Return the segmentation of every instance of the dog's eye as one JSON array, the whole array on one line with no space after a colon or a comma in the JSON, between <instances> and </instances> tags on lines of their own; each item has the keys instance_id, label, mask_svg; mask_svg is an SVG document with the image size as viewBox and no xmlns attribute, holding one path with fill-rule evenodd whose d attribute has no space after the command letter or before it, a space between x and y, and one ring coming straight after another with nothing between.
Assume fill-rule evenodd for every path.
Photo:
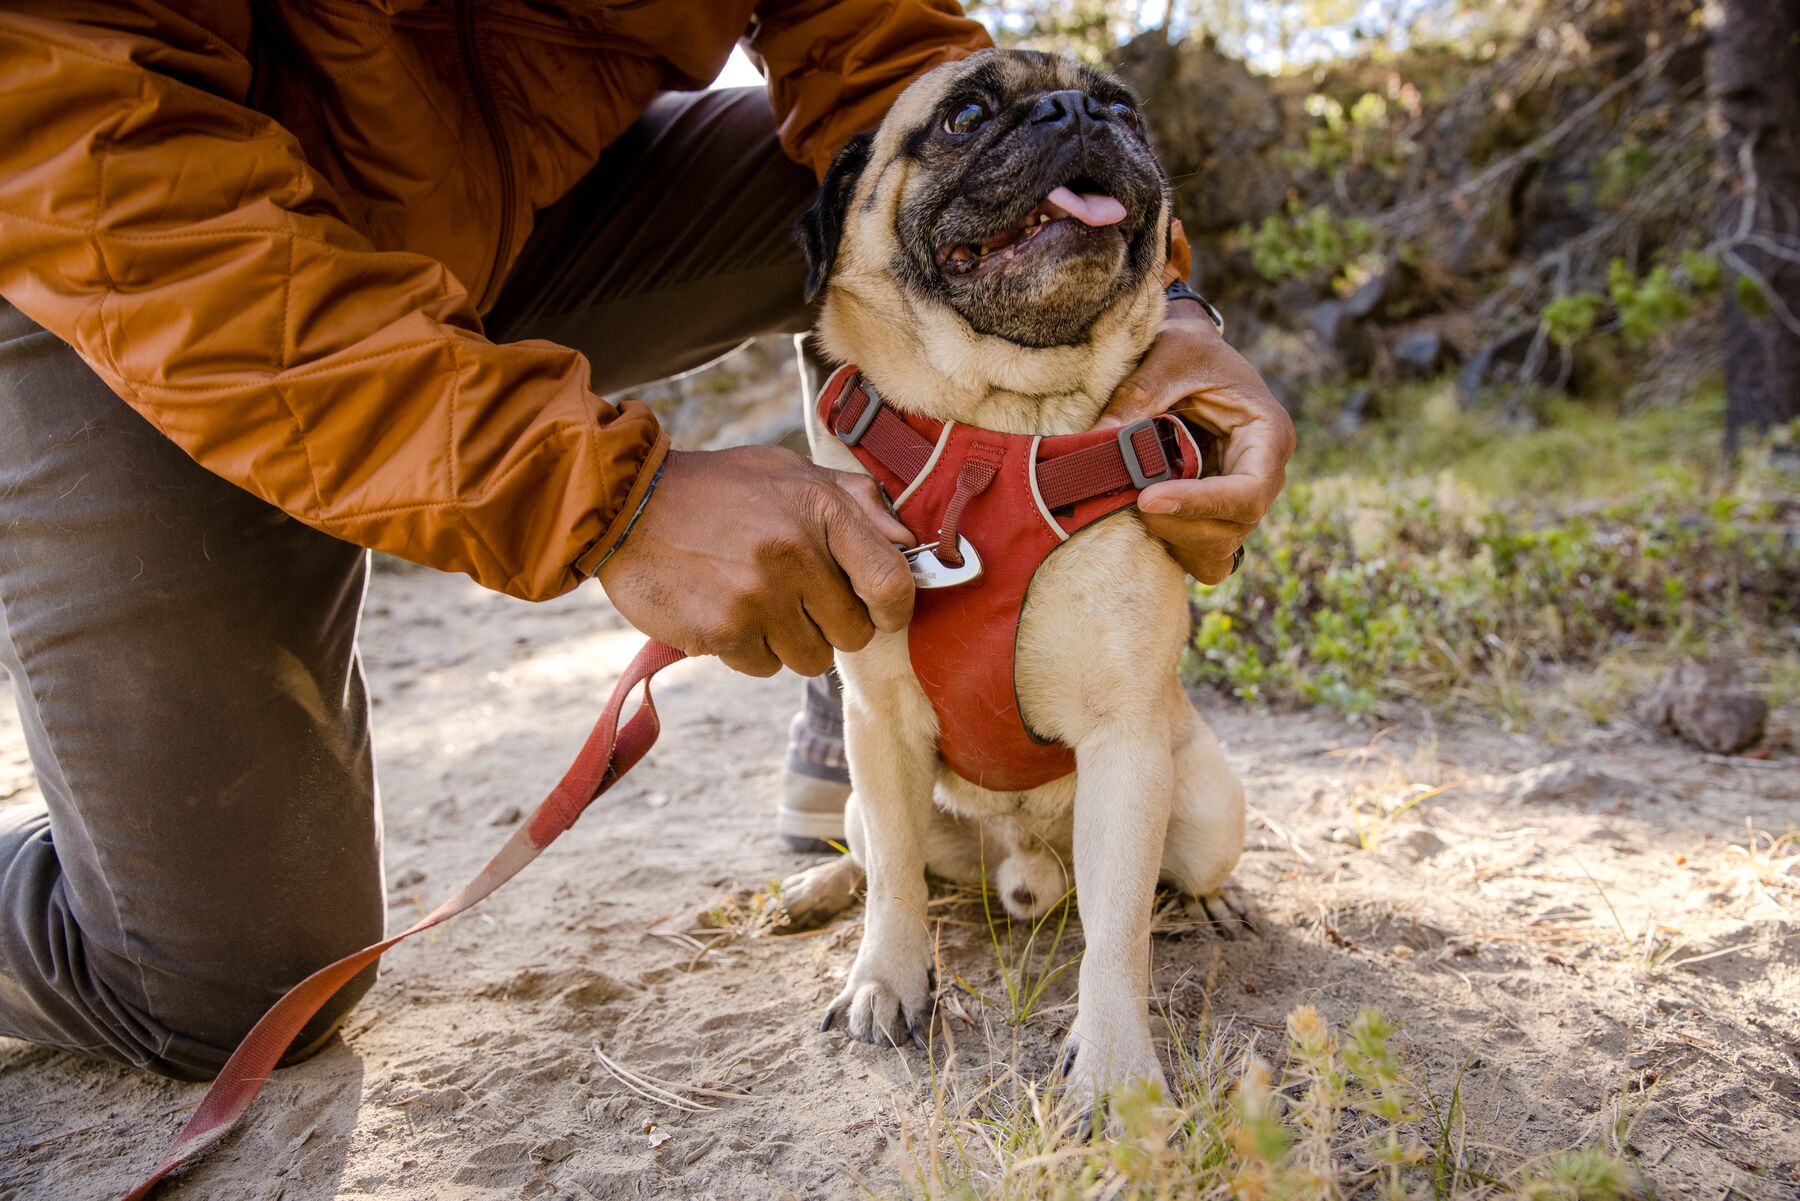
<instances>
[{"instance_id":1,"label":"dog's eye","mask_svg":"<svg viewBox=\"0 0 1800 1201\"><path fill-rule=\"evenodd\" d=\"M1111 116L1135 130L1139 124L1139 114L1131 105L1122 101L1115 101L1107 107Z\"/></svg>"},{"instance_id":2,"label":"dog's eye","mask_svg":"<svg viewBox=\"0 0 1800 1201\"><path fill-rule=\"evenodd\" d=\"M989 116L987 108L980 103L971 101L956 106L950 110L944 121L944 127L947 132L954 134L969 134L981 126Z\"/></svg>"}]
</instances>

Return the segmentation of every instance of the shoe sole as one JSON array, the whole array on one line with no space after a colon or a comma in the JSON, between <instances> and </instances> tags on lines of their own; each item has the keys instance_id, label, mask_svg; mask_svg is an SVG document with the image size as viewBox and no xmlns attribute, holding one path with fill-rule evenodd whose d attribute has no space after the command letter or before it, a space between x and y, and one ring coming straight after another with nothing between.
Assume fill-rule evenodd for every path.
<instances>
[{"instance_id":1,"label":"shoe sole","mask_svg":"<svg viewBox=\"0 0 1800 1201\"><path fill-rule=\"evenodd\" d=\"M831 850L830 841L841 845L844 841L843 812L823 812L794 809L783 805L778 808L776 819L776 832L798 849ZM803 843L813 844L801 847Z\"/></svg>"}]
</instances>

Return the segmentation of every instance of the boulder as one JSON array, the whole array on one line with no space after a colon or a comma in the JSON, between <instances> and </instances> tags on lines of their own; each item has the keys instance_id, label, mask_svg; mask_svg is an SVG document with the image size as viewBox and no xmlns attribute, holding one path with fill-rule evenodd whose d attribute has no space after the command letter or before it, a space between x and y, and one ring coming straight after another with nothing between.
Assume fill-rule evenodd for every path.
<instances>
[{"instance_id":1,"label":"boulder","mask_svg":"<svg viewBox=\"0 0 1800 1201\"><path fill-rule=\"evenodd\" d=\"M1434 329L1416 329L1403 334L1393 343L1390 353L1398 372L1405 377L1421 378L1436 375L1448 362L1446 343L1441 333Z\"/></svg>"},{"instance_id":2,"label":"boulder","mask_svg":"<svg viewBox=\"0 0 1800 1201\"><path fill-rule=\"evenodd\" d=\"M1458 375L1456 383L1459 401L1465 407L1476 405L1488 388L1506 386L1519 382L1537 335L1537 326L1533 324L1516 328L1490 341L1470 359ZM1550 387L1562 380L1564 351L1547 342L1534 376L1536 382Z\"/></svg>"},{"instance_id":3,"label":"boulder","mask_svg":"<svg viewBox=\"0 0 1800 1201\"><path fill-rule=\"evenodd\" d=\"M1352 391L1332 420L1332 431L1341 437L1348 437L1361 429L1366 418L1372 414L1373 389L1365 384Z\"/></svg>"},{"instance_id":4,"label":"boulder","mask_svg":"<svg viewBox=\"0 0 1800 1201\"><path fill-rule=\"evenodd\" d=\"M1768 713L1766 700L1739 682L1736 671L1729 664L1689 661L1678 664L1649 703L1647 717L1656 725L1708 751L1719 754L1735 754L1757 745L1764 737Z\"/></svg>"},{"instance_id":5,"label":"boulder","mask_svg":"<svg viewBox=\"0 0 1800 1201\"><path fill-rule=\"evenodd\" d=\"M1366 370L1369 360L1369 343L1366 331L1350 312L1347 302L1333 299L1324 301L1307 310L1307 322L1322 348L1336 358L1345 373L1355 375Z\"/></svg>"},{"instance_id":6,"label":"boulder","mask_svg":"<svg viewBox=\"0 0 1800 1201\"><path fill-rule=\"evenodd\" d=\"M1555 761L1502 778L1498 783L1499 790L1506 799L1522 804L1572 804L1612 799L1646 790L1632 782L1609 774L1582 759L1566 759Z\"/></svg>"}]
</instances>

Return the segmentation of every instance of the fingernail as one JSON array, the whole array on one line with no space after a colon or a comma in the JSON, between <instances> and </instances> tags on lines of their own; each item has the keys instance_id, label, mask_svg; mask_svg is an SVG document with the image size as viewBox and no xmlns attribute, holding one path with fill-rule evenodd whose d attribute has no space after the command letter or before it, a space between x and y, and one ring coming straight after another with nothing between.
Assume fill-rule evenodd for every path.
<instances>
[{"instance_id":1,"label":"fingernail","mask_svg":"<svg viewBox=\"0 0 1800 1201\"><path fill-rule=\"evenodd\" d=\"M1166 515L1175 513L1178 507L1175 501L1164 497L1154 497L1140 502L1139 507L1142 512L1158 515Z\"/></svg>"}]
</instances>

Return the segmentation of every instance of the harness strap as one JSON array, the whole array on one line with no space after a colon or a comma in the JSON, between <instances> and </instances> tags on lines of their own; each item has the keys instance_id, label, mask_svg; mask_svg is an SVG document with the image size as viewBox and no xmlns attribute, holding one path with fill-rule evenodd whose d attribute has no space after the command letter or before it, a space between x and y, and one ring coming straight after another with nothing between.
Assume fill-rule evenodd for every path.
<instances>
[{"instance_id":1,"label":"harness strap","mask_svg":"<svg viewBox=\"0 0 1800 1201\"><path fill-rule=\"evenodd\" d=\"M959 471L956 488L942 516L937 536L938 543L935 553L939 561L952 568L962 566L964 559L958 541L958 529L964 510L969 502L991 485L1004 458L998 447L977 444Z\"/></svg>"},{"instance_id":2,"label":"harness strap","mask_svg":"<svg viewBox=\"0 0 1800 1201\"><path fill-rule=\"evenodd\" d=\"M884 466L909 483L924 470L932 455L934 443L918 432L891 408L882 403L864 379L858 374L840 400L832 431L848 446L861 446L877 457Z\"/></svg>"},{"instance_id":3,"label":"harness strap","mask_svg":"<svg viewBox=\"0 0 1800 1201\"><path fill-rule=\"evenodd\" d=\"M1124 427L1118 438L1040 461L1035 466L1038 488L1046 509L1057 510L1097 497L1173 477L1181 456L1171 444L1173 416L1164 415ZM859 374L853 376L837 399L829 422L832 433L845 444L868 454L909 487L931 462L936 444L885 403ZM953 567L962 561L954 539L960 506L954 518L947 512L936 556ZM963 504L991 483L991 475L964 498ZM957 496L963 496L961 476Z\"/></svg>"},{"instance_id":4,"label":"harness strap","mask_svg":"<svg viewBox=\"0 0 1800 1201\"><path fill-rule=\"evenodd\" d=\"M660 726L648 684L653 675L686 657L684 652L651 639L642 647L615 686L606 707L565 776L487 865L455 895L408 929L325 966L296 985L261 1018L230 1057L187 1122L146 1177L123 1201L141 1201L168 1174L206 1152L236 1125L297 1035L337 991L394 945L468 910L511 879L575 822L582 812L641 759L658 738ZM644 685L643 700L621 728L620 720L625 702L639 683Z\"/></svg>"},{"instance_id":5,"label":"harness strap","mask_svg":"<svg viewBox=\"0 0 1800 1201\"><path fill-rule=\"evenodd\" d=\"M1060 509L1088 499L1134 486L1135 482L1125 455L1125 445L1118 441L1109 441L1041 462L1037 469L1038 488L1046 507L1052 510ZM1147 422L1131 427L1126 441L1135 455L1142 477L1171 475L1177 456L1170 455L1163 443L1160 422Z\"/></svg>"}]
</instances>

